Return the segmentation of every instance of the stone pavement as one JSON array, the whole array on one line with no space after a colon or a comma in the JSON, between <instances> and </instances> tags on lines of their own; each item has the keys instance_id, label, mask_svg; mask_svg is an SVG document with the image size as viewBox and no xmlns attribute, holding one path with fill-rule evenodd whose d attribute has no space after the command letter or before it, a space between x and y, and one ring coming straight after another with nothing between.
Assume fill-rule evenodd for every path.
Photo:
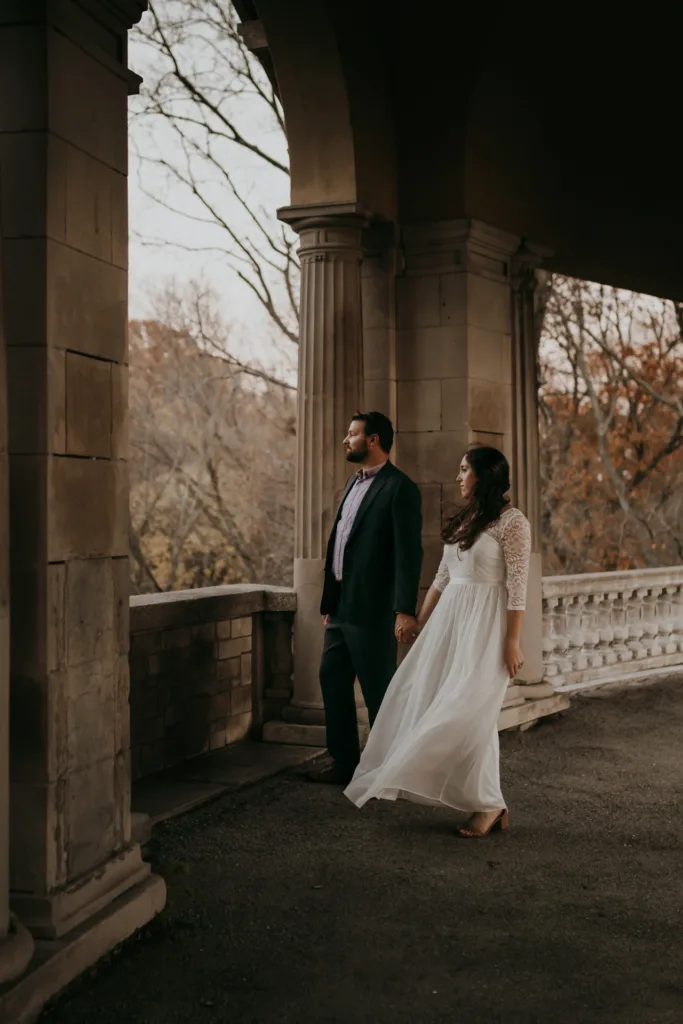
<instances>
[{"instance_id":1,"label":"stone pavement","mask_svg":"<svg viewBox=\"0 0 683 1024\"><path fill-rule=\"evenodd\" d=\"M569 713L528 733L501 735L502 764L513 829L509 835L469 844L453 838L451 813L405 804L372 804L360 813L334 789L310 786L294 770L224 797L157 830L151 847L156 869L164 874L169 886L168 910L141 935L63 996L44 1016L50 1024L389 1024L501 1022L505 1024L670 1024L683 1020L683 899L681 881L681 737L683 729L683 687L674 680L600 699L576 699Z\"/></svg>"}]
</instances>

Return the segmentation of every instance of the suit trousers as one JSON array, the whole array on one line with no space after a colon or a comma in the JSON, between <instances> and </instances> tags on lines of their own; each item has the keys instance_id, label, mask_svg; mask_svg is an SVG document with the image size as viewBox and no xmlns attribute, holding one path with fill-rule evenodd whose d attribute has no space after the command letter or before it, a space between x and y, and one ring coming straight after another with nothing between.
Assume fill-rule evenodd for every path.
<instances>
[{"instance_id":1,"label":"suit trousers","mask_svg":"<svg viewBox=\"0 0 683 1024\"><path fill-rule=\"evenodd\" d=\"M360 747L354 685L357 677L365 701L371 727L374 721L397 666L397 643L394 633L395 617L367 627L349 623L330 616L326 627L320 670L320 679L326 718L327 747L334 761L345 770L354 770L360 759Z\"/></svg>"}]
</instances>

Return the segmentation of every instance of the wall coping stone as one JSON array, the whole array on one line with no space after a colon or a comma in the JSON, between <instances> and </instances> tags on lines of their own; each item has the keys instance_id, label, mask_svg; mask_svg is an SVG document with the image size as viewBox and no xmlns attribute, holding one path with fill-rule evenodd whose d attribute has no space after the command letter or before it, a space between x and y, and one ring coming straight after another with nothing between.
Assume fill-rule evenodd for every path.
<instances>
[{"instance_id":1,"label":"wall coping stone","mask_svg":"<svg viewBox=\"0 0 683 1024\"><path fill-rule=\"evenodd\" d=\"M574 595L587 595L617 592L624 590L634 591L651 587L680 585L683 581L683 565L652 568L542 577L543 598L564 597Z\"/></svg>"},{"instance_id":2,"label":"wall coping stone","mask_svg":"<svg viewBox=\"0 0 683 1024\"><path fill-rule=\"evenodd\" d=\"M130 599L131 633L172 628L215 620L239 618L265 612L295 612L297 604L295 591L290 588L256 584L235 584L147 595L133 595Z\"/></svg>"}]
</instances>

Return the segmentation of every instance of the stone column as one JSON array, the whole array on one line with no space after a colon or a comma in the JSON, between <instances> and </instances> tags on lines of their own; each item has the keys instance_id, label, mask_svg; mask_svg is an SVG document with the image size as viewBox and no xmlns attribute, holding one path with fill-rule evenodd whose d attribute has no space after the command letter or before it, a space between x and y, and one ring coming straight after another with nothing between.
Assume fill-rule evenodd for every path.
<instances>
[{"instance_id":1,"label":"stone column","mask_svg":"<svg viewBox=\"0 0 683 1024\"><path fill-rule=\"evenodd\" d=\"M3 181L5 324L8 356L11 561L11 880L13 909L37 937L60 938L93 919L95 930L83 954L93 959L157 912L164 902L164 883L153 877L131 840L128 683L128 499L126 449L127 403L127 96L138 80L126 68L126 31L146 5L138 0L77 5L48 0L42 4L15 4L12 15L0 16L0 163ZM119 907L125 893L127 912L102 930L106 907ZM77 970L78 956L67 970Z\"/></svg>"},{"instance_id":2,"label":"stone column","mask_svg":"<svg viewBox=\"0 0 683 1024\"><path fill-rule=\"evenodd\" d=\"M539 387L537 314L536 307L537 270L542 260L542 253L523 244L515 254L512 264L512 467L514 500L530 521L532 533L532 548L524 632L522 640L526 660L522 680L529 682L539 682L543 677L542 633L536 628L542 617L541 513L538 387Z\"/></svg>"},{"instance_id":3,"label":"stone column","mask_svg":"<svg viewBox=\"0 0 683 1024\"><path fill-rule=\"evenodd\" d=\"M459 496L455 482L460 456L472 441L491 445L505 452L512 465L513 485L521 507L531 517L535 543L525 636L526 664L523 679L530 682L541 678L542 617L538 547L538 443L535 417L535 374L533 324L533 304L529 309L529 276L524 276L523 302L518 279L525 265L518 238L475 220L404 226L402 233L404 264L397 279L395 368L397 403L396 463L420 485L423 496L424 545L423 592L430 586L443 548L440 533L443 517L451 513Z\"/></svg>"},{"instance_id":4,"label":"stone column","mask_svg":"<svg viewBox=\"0 0 683 1024\"><path fill-rule=\"evenodd\" d=\"M302 268L299 373L298 438L294 581L297 597L294 637L294 697L284 717L293 722L320 725L324 722L319 684L319 667L323 636L319 611L326 546L349 469L342 445L352 415L358 411L362 402L361 269L363 216L352 204L343 207L293 208L280 212L281 218L290 222L300 235L300 256Z\"/></svg>"}]
</instances>

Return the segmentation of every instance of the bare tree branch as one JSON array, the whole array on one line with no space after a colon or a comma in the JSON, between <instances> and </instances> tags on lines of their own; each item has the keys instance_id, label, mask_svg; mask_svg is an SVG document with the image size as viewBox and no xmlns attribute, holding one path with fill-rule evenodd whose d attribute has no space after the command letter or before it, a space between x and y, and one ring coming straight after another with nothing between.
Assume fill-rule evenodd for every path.
<instances>
[{"instance_id":1,"label":"bare tree branch","mask_svg":"<svg viewBox=\"0 0 683 1024\"><path fill-rule=\"evenodd\" d=\"M289 175L282 109L263 68L243 44L233 6L223 0L168 0L150 4L149 13L132 36L146 51L145 83L132 118L132 141L139 163L140 191L154 203L188 223L196 223L215 235L217 242L193 245L182 239L178 247L187 251L210 251L223 256L227 267L257 300L275 329L275 337L286 345L298 342L298 298L300 273L294 233L276 220L274 208L266 211L257 200L254 183L268 173L287 183ZM159 188L159 172L170 185L168 189ZM175 245L172 229L164 242Z\"/></svg>"}]
</instances>

